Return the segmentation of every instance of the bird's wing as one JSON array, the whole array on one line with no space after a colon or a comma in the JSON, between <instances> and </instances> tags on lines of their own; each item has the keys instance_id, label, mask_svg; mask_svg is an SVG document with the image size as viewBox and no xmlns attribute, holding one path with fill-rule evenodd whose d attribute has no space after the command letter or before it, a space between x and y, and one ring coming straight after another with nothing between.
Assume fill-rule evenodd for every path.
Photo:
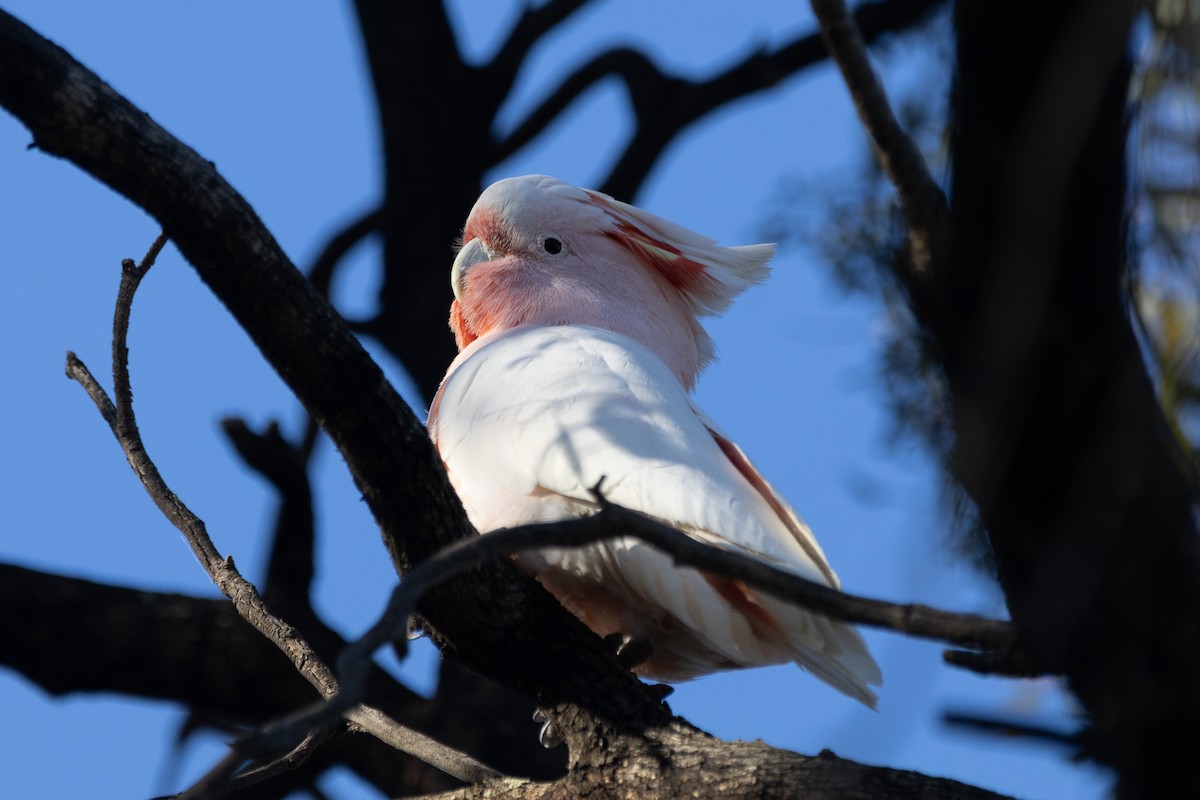
<instances>
[{"instance_id":1,"label":"bird's wing","mask_svg":"<svg viewBox=\"0 0 1200 800\"><path fill-rule=\"evenodd\" d=\"M603 492L611 502L647 514L711 544L745 552L814 581L837 587L837 580L808 529L753 468L740 450L698 411L669 369L645 348L619 335L582 325L520 328L480 339L463 352L452 367L431 412L430 430L474 524L483 530L583 514L595 506L589 490L604 477ZM610 543L611 560L633 592L701 631L733 664L757 663L746 617L758 632L784 640L800 662L836 687L870 704L874 698L865 683L878 683L879 673L856 632L748 589L739 582L654 566L640 554L647 549L628 541Z\"/></svg>"}]
</instances>

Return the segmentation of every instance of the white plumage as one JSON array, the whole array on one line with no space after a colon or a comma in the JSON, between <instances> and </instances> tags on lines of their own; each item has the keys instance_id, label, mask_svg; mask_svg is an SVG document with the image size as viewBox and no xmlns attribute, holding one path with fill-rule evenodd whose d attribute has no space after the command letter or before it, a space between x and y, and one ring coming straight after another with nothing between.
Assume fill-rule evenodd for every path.
<instances>
[{"instance_id":1,"label":"white plumage","mask_svg":"<svg viewBox=\"0 0 1200 800\"><path fill-rule=\"evenodd\" d=\"M430 433L472 520L483 530L582 515L595 509L589 490L604 476L604 493L610 501L655 517L709 544L744 551L808 578L837 588L837 582L812 534L749 465L707 417L692 402L676 376L647 348L617 333L586 325L523 326L485 335L465 348L450 368L430 416ZM519 560L601 636L613 633L652 643L653 655L635 671L664 680L680 680L722 669L795 661L846 694L873 706L880 673L855 630L732 583L671 566L670 559L632 538L620 538L573 550L549 550L525 555Z\"/></svg>"},{"instance_id":2,"label":"white plumage","mask_svg":"<svg viewBox=\"0 0 1200 800\"><path fill-rule=\"evenodd\" d=\"M765 278L773 245L729 247L599 193L538 175L503 180L486 189L469 216L450 278L455 294L449 319L461 352L451 366L430 412L429 430L472 521L480 531L586 515L596 510L590 490L603 477L608 500L661 520L710 545L737 550L835 588L838 584L813 536L740 451L691 401L688 393L714 350L698 318L722 312L743 289ZM755 592L743 583L673 566L669 558L632 538L618 538L575 550L542 550L519 559L562 603L601 636L616 635L649 655L634 671L649 677L677 681L718 670L794 661L849 695L873 706L880 673L856 630Z\"/></svg>"}]
</instances>

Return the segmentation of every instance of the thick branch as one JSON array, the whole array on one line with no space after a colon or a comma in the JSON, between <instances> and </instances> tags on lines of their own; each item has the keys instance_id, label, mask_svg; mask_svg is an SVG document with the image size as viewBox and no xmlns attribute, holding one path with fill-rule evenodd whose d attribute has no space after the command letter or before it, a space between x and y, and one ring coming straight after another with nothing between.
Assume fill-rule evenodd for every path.
<instances>
[{"instance_id":1,"label":"thick branch","mask_svg":"<svg viewBox=\"0 0 1200 800\"><path fill-rule=\"evenodd\" d=\"M930 183L893 119L838 1L814 0L848 82L904 204L915 256L897 275L910 289L914 308L943 364L955 414L957 474L980 507L1021 643L1038 662L1065 673L1098 727L1086 740L1091 755L1118 766L1124 796L1192 795L1200 791L1200 775L1191 756L1200 740L1200 559L1193 481L1156 404L1125 307L1124 237L1128 40L1134 4L1121 0L958 5L958 75L955 97L952 253L944 265L927 223L941 215ZM921 238L927 241L933 269L919 275Z\"/></svg>"},{"instance_id":2,"label":"thick branch","mask_svg":"<svg viewBox=\"0 0 1200 800\"><path fill-rule=\"evenodd\" d=\"M440 546L473 533L438 464L424 431L329 307L296 272L244 200L217 175L212 165L178 142L65 53L7 15L0 12L0 102L25 122L42 150L69 158L156 216L187 259L229 309L342 452L402 571ZM536 693L551 712L571 751L573 784L643 786L663 768L662 753L705 756L673 762L672 770L699 793L711 787L719 752L742 754L755 747L789 763L804 759L760 746L722 744L669 715L658 694L621 669L614 654L534 583L507 567L485 567L465 574L429 596L421 608L444 650L508 685ZM786 781L767 793L761 786L742 785L731 797L786 796ZM889 772L846 764L866 787L876 778L887 786ZM936 786L945 783L906 773L910 780Z\"/></svg>"},{"instance_id":3,"label":"thick branch","mask_svg":"<svg viewBox=\"0 0 1200 800\"><path fill-rule=\"evenodd\" d=\"M227 600L137 590L0 564L0 605L16 612L0 615L0 662L53 696L101 692L179 703L200 719L225 731L256 726L312 703L314 691L279 650L244 621ZM368 703L454 747L479 754L482 759L513 774L552 775L559 760L537 743L531 724L528 737L512 736L512 717L495 717L474 676L469 684L456 683L456 695L426 700L395 681L386 671L373 666L367 696ZM321 766L341 761L384 792L394 795L411 788L413 775L424 775L420 782L428 791L454 784L440 772L408 760L365 735L349 735L327 745L334 752L317 754ZM325 660L332 662L347 643L315 617L302 623L303 632ZM466 691L476 692L469 704L459 704ZM528 720L528 709L519 718Z\"/></svg>"},{"instance_id":4,"label":"thick branch","mask_svg":"<svg viewBox=\"0 0 1200 800\"><path fill-rule=\"evenodd\" d=\"M654 776L648 790L610 781L604 772L573 771L566 779L550 783L489 782L434 796L428 800L546 800L583 797L607 800L660 796L661 787L669 786L672 796L692 798L721 798L725 800L750 800L754 798L784 798L796 800L1002 800L1000 795L947 779L937 779L906 771L866 767L846 761L827 750L812 758L770 748L762 742L724 742L669 737L657 743L670 757L645 766Z\"/></svg>"},{"instance_id":5,"label":"thick branch","mask_svg":"<svg viewBox=\"0 0 1200 800\"><path fill-rule=\"evenodd\" d=\"M0 101L30 127L39 148L69 158L158 217L176 245L243 327L341 451L400 571L451 541L475 535L421 425L334 312L293 267L247 204L215 171L213 165L182 144L62 51L8 15L0 13ZM463 576L450 591L438 591L422 611L448 638L437 637L470 666L507 684L541 694L549 703L573 699L609 713L646 715L666 720L653 695L621 669L608 649L534 582L507 566L496 566Z\"/></svg>"},{"instance_id":6,"label":"thick branch","mask_svg":"<svg viewBox=\"0 0 1200 800\"><path fill-rule=\"evenodd\" d=\"M113 431L135 473L160 510L185 537L210 578L233 603L239 614L291 658L296 669L326 697L339 693L336 679L300 633L271 614L252 585L241 576L230 558L222 559L207 533L204 523L169 489L146 450L140 436L133 407L126 340L133 300L138 287L167 240L161 234L140 264L124 260L114 319L112 344L115 403L110 404L84 365L69 353L66 373L84 386ZM358 705L366 696L366 682L372 666L368 664L359 672L355 706L342 709L347 719L389 744L469 783L498 774L467 756L403 726L376 709ZM196 797L208 796L211 787L220 787L245 759L274 755L273 749L294 751L308 738L324 741L335 727L333 721L303 733L295 742L275 739L272 747L246 753L234 752L193 790Z\"/></svg>"},{"instance_id":7,"label":"thick branch","mask_svg":"<svg viewBox=\"0 0 1200 800\"><path fill-rule=\"evenodd\" d=\"M605 192L624 199L632 198L664 150L686 128L705 115L734 101L774 86L803 69L823 61L828 54L818 32L800 38L774 52L754 54L712 78L698 82L667 75L655 68L654 73L639 72L638 81L627 83L636 119L635 135L601 187ZM888 34L910 28L943 4L944 0L884 0L860 5L854 15L868 44Z\"/></svg>"},{"instance_id":8,"label":"thick branch","mask_svg":"<svg viewBox=\"0 0 1200 800\"><path fill-rule=\"evenodd\" d=\"M724 105L776 85L797 72L822 61L829 55L819 32L804 36L773 52L757 52L711 78L697 82L666 74L641 52L621 47L601 54L573 72L518 125L515 130L497 144L491 163L498 163L533 140L571 104L594 85L608 78L620 78L629 92L636 121L635 136L601 189L620 198L630 199L666 146L681 132L699 118ZM943 0L888 0L862 5L855 14L870 42L885 34L910 27L940 5Z\"/></svg>"},{"instance_id":9,"label":"thick branch","mask_svg":"<svg viewBox=\"0 0 1200 800\"><path fill-rule=\"evenodd\" d=\"M228 602L122 588L0 564L0 605L27 612L0 615L0 661L53 695L104 691L179 702L210 717L247 722L259 722L311 701L313 691L278 650L243 621ZM419 696L408 694L411 702L421 702ZM180 636L180 630L191 631L192 635Z\"/></svg>"},{"instance_id":10,"label":"thick branch","mask_svg":"<svg viewBox=\"0 0 1200 800\"><path fill-rule=\"evenodd\" d=\"M488 70L464 63L442 0L355 0L379 113L383 162L385 166L381 228L384 238L384 282L379 295L379 315L355 327L375 337L403 363L410 377L426 398L431 400L446 367L454 355L454 343L446 322L451 296L448 278L452 242L480 190L493 115L508 92L510 83L490 80Z\"/></svg>"}]
</instances>

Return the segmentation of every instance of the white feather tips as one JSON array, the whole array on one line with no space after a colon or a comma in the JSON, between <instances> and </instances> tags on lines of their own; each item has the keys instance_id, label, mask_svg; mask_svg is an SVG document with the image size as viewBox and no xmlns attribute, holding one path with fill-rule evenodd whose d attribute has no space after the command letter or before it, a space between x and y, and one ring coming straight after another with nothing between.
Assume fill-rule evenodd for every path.
<instances>
[{"instance_id":1,"label":"white feather tips","mask_svg":"<svg viewBox=\"0 0 1200 800\"><path fill-rule=\"evenodd\" d=\"M566 325L520 328L480 338L460 354L445 381L430 422L438 450L473 522L480 530L580 516L595 509L588 489L604 475L606 496L615 503L654 516L704 542L749 554L814 581L837 584L811 534L732 443L722 448L723 438L661 361L639 344L603 329ZM635 540L620 538L573 550L546 550L520 558L572 611L601 635L617 632L653 643L652 659L637 670L642 674L671 681L727 669L793 661L843 693L873 707L881 673L854 629L780 601L736 581L673 566L670 558Z\"/></svg>"},{"instance_id":2,"label":"white feather tips","mask_svg":"<svg viewBox=\"0 0 1200 800\"><path fill-rule=\"evenodd\" d=\"M762 244L728 247L719 246L710 238L650 213L595 191L582 190L587 199L609 217L612 236L649 267L658 271L676 288L692 301L697 314L718 314L725 310L736 296L749 287L766 279L769 273L768 263L775 253L775 244Z\"/></svg>"}]
</instances>

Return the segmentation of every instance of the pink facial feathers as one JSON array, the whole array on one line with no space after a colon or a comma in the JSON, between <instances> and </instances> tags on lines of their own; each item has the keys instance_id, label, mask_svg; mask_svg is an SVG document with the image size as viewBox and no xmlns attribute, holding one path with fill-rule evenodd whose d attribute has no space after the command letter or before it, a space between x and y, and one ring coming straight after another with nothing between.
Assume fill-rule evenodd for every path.
<instances>
[{"instance_id":1,"label":"pink facial feathers","mask_svg":"<svg viewBox=\"0 0 1200 800\"><path fill-rule=\"evenodd\" d=\"M740 551L834 588L839 584L811 532L736 446L690 399L689 392L714 350L699 318L722 312L745 288L766 278L774 246L721 247L707 238L595 191L579 189L544 175L498 181L483 193L469 216L451 277L455 293L450 322L460 349L430 410L429 430L472 521L480 531L584 515L596 510L589 490L603 476L608 500L654 517L710 545ZM620 537L577 550L542 550L519 559L564 605L602 637L614 634L648 654L633 670L647 677L677 681L719 670L793 661L846 694L873 706L881 674L855 629L757 593L742 583L675 567L667 557L631 538Z\"/></svg>"}]
</instances>

